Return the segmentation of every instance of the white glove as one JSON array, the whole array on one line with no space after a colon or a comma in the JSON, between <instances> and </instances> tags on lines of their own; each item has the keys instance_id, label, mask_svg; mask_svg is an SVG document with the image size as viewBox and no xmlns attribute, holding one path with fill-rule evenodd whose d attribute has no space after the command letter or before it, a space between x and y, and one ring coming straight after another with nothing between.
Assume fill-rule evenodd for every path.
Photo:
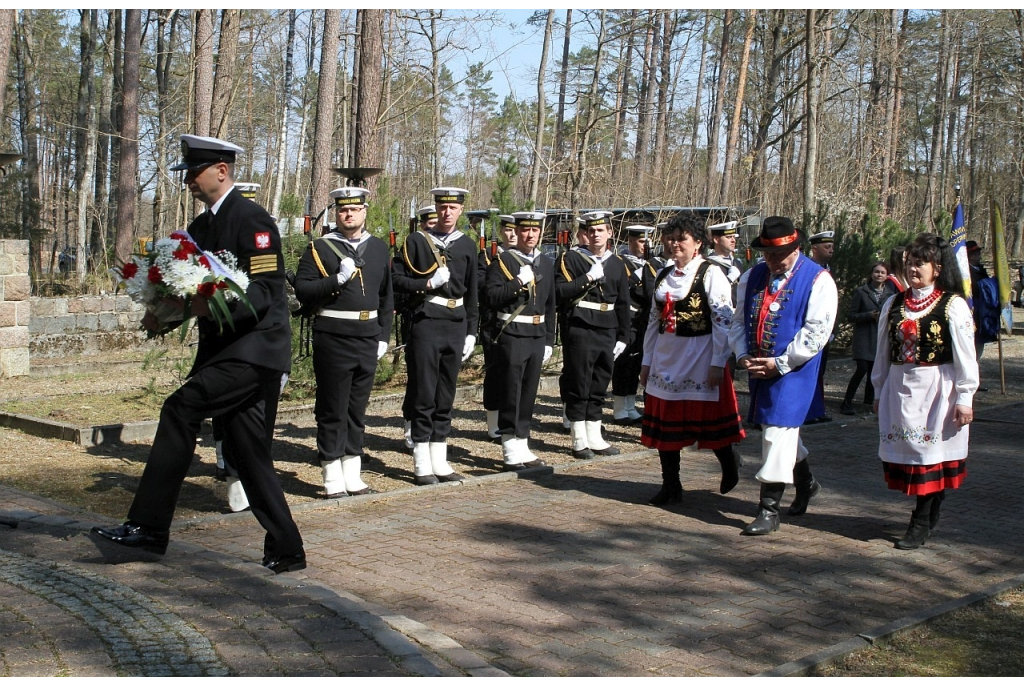
<instances>
[{"instance_id":1,"label":"white glove","mask_svg":"<svg viewBox=\"0 0 1024 685\"><path fill-rule=\"evenodd\" d=\"M386 352L389 344L385 341L378 341L377 360L379 361L383 357Z\"/></svg>"},{"instance_id":2,"label":"white glove","mask_svg":"<svg viewBox=\"0 0 1024 685\"><path fill-rule=\"evenodd\" d=\"M341 260L339 272L337 276L339 285L343 285L352 278L353 275L356 271L356 267L352 258L348 257Z\"/></svg>"},{"instance_id":3,"label":"white glove","mask_svg":"<svg viewBox=\"0 0 1024 685\"><path fill-rule=\"evenodd\" d=\"M428 280L428 289L437 289L450 281L450 270L445 266L439 266L432 277Z\"/></svg>"},{"instance_id":4,"label":"white glove","mask_svg":"<svg viewBox=\"0 0 1024 685\"><path fill-rule=\"evenodd\" d=\"M468 335L465 340L462 361L466 361L472 354L474 350L476 341L476 337L473 335Z\"/></svg>"},{"instance_id":5,"label":"white glove","mask_svg":"<svg viewBox=\"0 0 1024 685\"><path fill-rule=\"evenodd\" d=\"M542 361L542 363L546 363L552 355L553 351L553 346L545 346Z\"/></svg>"},{"instance_id":6,"label":"white glove","mask_svg":"<svg viewBox=\"0 0 1024 685\"><path fill-rule=\"evenodd\" d=\"M518 278L523 286L527 286L534 281L535 277L531 266L525 265L519 270Z\"/></svg>"},{"instance_id":7,"label":"white glove","mask_svg":"<svg viewBox=\"0 0 1024 685\"><path fill-rule=\"evenodd\" d=\"M618 340L613 348L613 360L617 360L617 359L622 353L626 348L626 343Z\"/></svg>"},{"instance_id":8,"label":"white glove","mask_svg":"<svg viewBox=\"0 0 1024 685\"><path fill-rule=\"evenodd\" d=\"M590 268L587 274L590 280L595 282L600 280L604 278L604 270L603 266L601 262L595 262Z\"/></svg>"}]
</instances>

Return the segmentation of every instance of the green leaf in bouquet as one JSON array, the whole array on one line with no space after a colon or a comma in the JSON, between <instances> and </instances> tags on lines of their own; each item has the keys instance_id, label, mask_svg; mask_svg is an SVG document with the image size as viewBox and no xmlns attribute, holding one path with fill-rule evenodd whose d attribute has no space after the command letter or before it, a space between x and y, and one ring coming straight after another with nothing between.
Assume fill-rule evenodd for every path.
<instances>
[{"instance_id":1,"label":"green leaf in bouquet","mask_svg":"<svg viewBox=\"0 0 1024 685\"><path fill-rule=\"evenodd\" d=\"M233 318L225 300L222 292L217 290L212 297L208 298L209 307L211 314L218 325L219 332L223 334L225 320L233 331L234 329Z\"/></svg>"},{"instance_id":2,"label":"green leaf in bouquet","mask_svg":"<svg viewBox=\"0 0 1024 685\"><path fill-rule=\"evenodd\" d=\"M236 283L230 279L226 278L224 281L231 292L235 293L239 300L247 306L252 313L254 317L258 317L257 313L250 301L245 291Z\"/></svg>"},{"instance_id":3,"label":"green leaf in bouquet","mask_svg":"<svg viewBox=\"0 0 1024 685\"><path fill-rule=\"evenodd\" d=\"M183 343L191 326L191 321L192 317L190 316L191 308L191 297L187 294L184 298L183 313L185 317L179 329L179 343Z\"/></svg>"}]
</instances>

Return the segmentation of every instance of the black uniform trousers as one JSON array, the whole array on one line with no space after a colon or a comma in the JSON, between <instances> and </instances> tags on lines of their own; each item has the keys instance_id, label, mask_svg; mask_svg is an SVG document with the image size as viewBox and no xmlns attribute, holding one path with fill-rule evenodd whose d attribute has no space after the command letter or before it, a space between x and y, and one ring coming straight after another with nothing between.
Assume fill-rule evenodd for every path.
<instances>
[{"instance_id":1,"label":"black uniform trousers","mask_svg":"<svg viewBox=\"0 0 1024 685\"><path fill-rule=\"evenodd\" d=\"M492 411L500 410L505 396L506 371L499 359L503 358L496 348L499 343L495 342L486 342L483 346L484 365L483 396L483 405L485 410Z\"/></svg>"},{"instance_id":2,"label":"black uniform trousers","mask_svg":"<svg viewBox=\"0 0 1024 685\"><path fill-rule=\"evenodd\" d=\"M493 346L494 365L492 370L496 386L499 433L521 439L528 438L543 364L543 358L546 339L542 337L533 338L515 337L506 334L501 336Z\"/></svg>"},{"instance_id":3,"label":"black uniform trousers","mask_svg":"<svg viewBox=\"0 0 1024 685\"><path fill-rule=\"evenodd\" d=\"M643 317L641 325L639 317L632 321L631 339L626 349L614 363L612 378L612 394L618 396L628 396L637 394L639 384L639 376L642 364L644 338L647 325L647 318Z\"/></svg>"},{"instance_id":4,"label":"black uniform trousers","mask_svg":"<svg viewBox=\"0 0 1024 685\"><path fill-rule=\"evenodd\" d=\"M377 338L363 338L347 337L316 330L313 337L313 366L317 382L314 414L317 422L317 449L319 462L333 461L344 456L362 456L365 426L364 419L376 372L378 342Z\"/></svg>"},{"instance_id":5,"label":"black uniform trousers","mask_svg":"<svg viewBox=\"0 0 1024 685\"><path fill-rule=\"evenodd\" d=\"M226 475L236 478L238 477L238 471L234 464L238 461L234 449L230 443L225 440L224 417L220 416L212 419L212 429L214 441L223 441L222 448L222 453ZM278 391L274 393L269 384L265 387L266 394L264 399L265 405L266 420L265 425L268 441L273 441L280 396L283 389L279 377Z\"/></svg>"},{"instance_id":6,"label":"black uniform trousers","mask_svg":"<svg viewBox=\"0 0 1024 685\"><path fill-rule=\"evenodd\" d=\"M461 363L466 336L467 325L465 321L451 321L424 317L413 322L407 347L408 383L406 394L408 400L407 407L412 425L412 438L414 443L444 442L450 433L457 379Z\"/></svg>"},{"instance_id":7,"label":"black uniform trousers","mask_svg":"<svg viewBox=\"0 0 1024 685\"><path fill-rule=\"evenodd\" d=\"M128 517L128 521L160 531L169 530L181 487L191 465L201 422L208 417L221 417L226 443L232 446L234 462L254 515L266 531L264 553L269 556L292 555L302 550L302 539L293 520L273 465L267 421L266 398L272 393L280 393L281 372L238 360L227 360L206 364L164 402L156 435Z\"/></svg>"},{"instance_id":8,"label":"black uniform trousers","mask_svg":"<svg viewBox=\"0 0 1024 685\"><path fill-rule=\"evenodd\" d=\"M560 383L566 408L566 415L569 421L601 421L602 411L613 369L613 350L616 340L616 329L593 328L581 325L572 325L567 328L563 346L564 363Z\"/></svg>"}]
</instances>

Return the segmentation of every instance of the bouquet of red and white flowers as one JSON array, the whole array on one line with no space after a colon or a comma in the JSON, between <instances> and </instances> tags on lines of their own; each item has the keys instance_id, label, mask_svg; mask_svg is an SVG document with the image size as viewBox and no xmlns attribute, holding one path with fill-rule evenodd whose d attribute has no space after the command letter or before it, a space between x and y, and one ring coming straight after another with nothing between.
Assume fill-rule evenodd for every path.
<instances>
[{"instance_id":1,"label":"bouquet of red and white flowers","mask_svg":"<svg viewBox=\"0 0 1024 685\"><path fill-rule=\"evenodd\" d=\"M125 264L112 270L118 281L132 300L146 306L160 324L154 334L164 334L191 317L191 301L198 296L206 300L210 316L222 332L225 324L233 329L234 325L228 303L236 299L253 310L246 293L250 277L238 267L236 257L228 251L213 253L202 250L187 232L179 231L157 241L149 252L142 254L133 254ZM181 326L181 338L185 337L188 326Z\"/></svg>"}]
</instances>

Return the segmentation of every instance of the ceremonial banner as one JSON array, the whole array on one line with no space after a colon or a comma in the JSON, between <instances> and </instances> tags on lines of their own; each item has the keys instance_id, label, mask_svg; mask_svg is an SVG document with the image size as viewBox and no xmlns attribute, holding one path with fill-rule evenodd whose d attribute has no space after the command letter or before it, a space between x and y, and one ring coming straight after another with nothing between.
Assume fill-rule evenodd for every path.
<instances>
[{"instance_id":1,"label":"ceremonial banner","mask_svg":"<svg viewBox=\"0 0 1024 685\"><path fill-rule=\"evenodd\" d=\"M1010 299L1010 275L1005 246L1005 239L1000 207L993 199L990 205L992 239L993 243L993 261L995 276L998 286L1000 313L1000 318L1004 331L1008 334L1012 333L1013 320Z\"/></svg>"},{"instance_id":2,"label":"ceremonial banner","mask_svg":"<svg viewBox=\"0 0 1024 685\"><path fill-rule=\"evenodd\" d=\"M953 218L950 239L950 243L955 255L960 272L968 305L973 309L971 278L966 245L966 229L964 224L962 203L958 199Z\"/></svg>"}]
</instances>

